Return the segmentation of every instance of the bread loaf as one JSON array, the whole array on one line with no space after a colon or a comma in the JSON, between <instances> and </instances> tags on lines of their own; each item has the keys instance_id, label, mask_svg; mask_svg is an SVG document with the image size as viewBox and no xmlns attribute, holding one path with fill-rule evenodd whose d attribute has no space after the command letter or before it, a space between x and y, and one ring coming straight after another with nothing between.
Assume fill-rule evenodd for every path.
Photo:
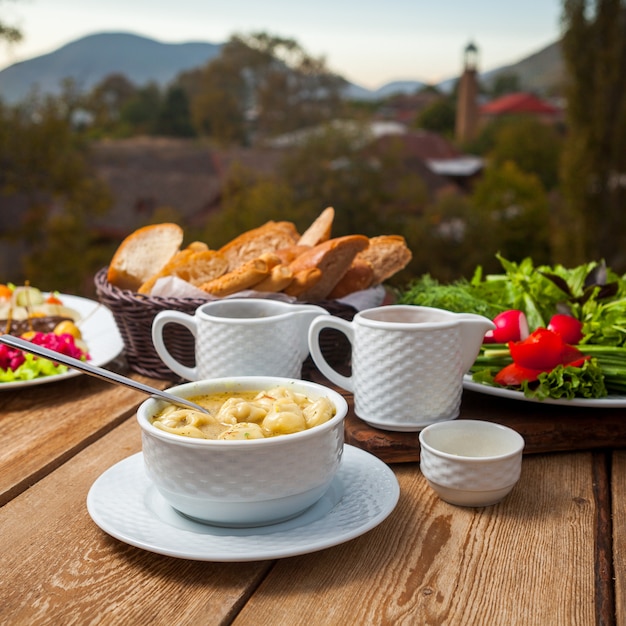
<instances>
[{"instance_id":1,"label":"bread loaf","mask_svg":"<svg viewBox=\"0 0 626 626\"><path fill-rule=\"evenodd\" d=\"M301 236L298 242L299 245L310 246L314 246L330 239L332 230L332 225L334 220L335 212L333 207L327 207Z\"/></svg>"},{"instance_id":2,"label":"bread loaf","mask_svg":"<svg viewBox=\"0 0 626 626\"><path fill-rule=\"evenodd\" d=\"M372 284L374 277L374 271L372 265L366 260L360 258L357 254L350 267L328 295L329 299L340 299L354 292L363 290L369 288Z\"/></svg>"},{"instance_id":3,"label":"bread loaf","mask_svg":"<svg viewBox=\"0 0 626 626\"><path fill-rule=\"evenodd\" d=\"M215 279L200 285L200 288L210 294L217 297L224 297L251 288L270 275L272 268L279 264L280 260L277 256L270 253L266 253L241 265L235 269Z\"/></svg>"},{"instance_id":4,"label":"bread loaf","mask_svg":"<svg viewBox=\"0 0 626 626\"><path fill-rule=\"evenodd\" d=\"M107 276L108 282L122 289L127 289L135 291L152 276L160 271L166 264L179 250L183 240L183 230L177 225L173 223L162 223L139 228L124 239L114 254L108 269Z\"/></svg>"},{"instance_id":5,"label":"bread loaf","mask_svg":"<svg viewBox=\"0 0 626 626\"><path fill-rule=\"evenodd\" d=\"M228 262L230 271L247 262L259 257L263 254L296 245L299 235L293 223L284 221L280 222L271 221L255 229L243 233L222 247L220 251Z\"/></svg>"},{"instance_id":6,"label":"bread loaf","mask_svg":"<svg viewBox=\"0 0 626 626\"><path fill-rule=\"evenodd\" d=\"M325 299L348 270L357 254L366 249L369 244L368 238L362 235L349 235L342 237L334 238L315 246L297 257L290 265L295 277L301 271L316 267L321 271L321 277L315 284L298 295L299 299L313 301Z\"/></svg>"},{"instance_id":7,"label":"bread loaf","mask_svg":"<svg viewBox=\"0 0 626 626\"><path fill-rule=\"evenodd\" d=\"M290 267L284 264L279 264L272 268L269 275L259 283L253 285L252 289L259 292L274 293L282 291L293 281L293 273Z\"/></svg>"},{"instance_id":8,"label":"bread loaf","mask_svg":"<svg viewBox=\"0 0 626 626\"><path fill-rule=\"evenodd\" d=\"M286 294L298 298L304 293L312 289L322 278L322 271L316 267L310 267L294 273L292 281L282 290Z\"/></svg>"},{"instance_id":9,"label":"bread loaf","mask_svg":"<svg viewBox=\"0 0 626 626\"><path fill-rule=\"evenodd\" d=\"M369 245L367 249L359 253L359 258L367 261L371 264L374 274L372 282L372 286L380 284L393 275L406 267L412 258L412 254L406 243L404 237L397 235L385 235L370 238Z\"/></svg>"},{"instance_id":10,"label":"bread loaf","mask_svg":"<svg viewBox=\"0 0 626 626\"><path fill-rule=\"evenodd\" d=\"M170 276L175 276L195 286L208 282L225 274L228 268L228 263L222 254L217 251L204 248L199 242L193 242L190 246L179 252L157 273L140 286L138 292L144 294L150 294L154 285L159 278Z\"/></svg>"}]
</instances>

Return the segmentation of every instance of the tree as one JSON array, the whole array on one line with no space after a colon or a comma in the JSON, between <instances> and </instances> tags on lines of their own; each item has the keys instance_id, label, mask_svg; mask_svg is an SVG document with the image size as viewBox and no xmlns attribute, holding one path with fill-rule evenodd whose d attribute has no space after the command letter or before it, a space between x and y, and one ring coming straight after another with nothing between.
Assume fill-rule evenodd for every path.
<instances>
[{"instance_id":1,"label":"tree","mask_svg":"<svg viewBox=\"0 0 626 626\"><path fill-rule=\"evenodd\" d=\"M159 88L156 83L150 83L134 91L136 92L122 105L120 112L119 134L128 135L154 134L156 129L160 111L162 104L162 96Z\"/></svg>"},{"instance_id":2,"label":"tree","mask_svg":"<svg viewBox=\"0 0 626 626\"><path fill-rule=\"evenodd\" d=\"M13 108L0 106L0 205L3 211L12 211L13 225L3 234L8 244L23 255L21 269L16 262L10 269L12 274L2 276L0 280L17 282L27 279L42 289L57 289L77 293L83 293L95 270L102 266L109 255L101 257L88 226L88 216L106 211L110 203L109 191L90 171L86 157L86 146L71 125L72 104L61 99L48 98L41 102L35 101Z\"/></svg>"},{"instance_id":3,"label":"tree","mask_svg":"<svg viewBox=\"0 0 626 626\"><path fill-rule=\"evenodd\" d=\"M19 28L13 27L8 25L4 22L0 20L0 40L4 40L6 42L11 44L16 43L22 40L22 33Z\"/></svg>"},{"instance_id":4,"label":"tree","mask_svg":"<svg viewBox=\"0 0 626 626\"><path fill-rule=\"evenodd\" d=\"M626 271L626 185L623 180L626 175L626 48L626 3L622 0L565 0L563 16L563 55L569 78L567 88L567 133L561 166L561 189L566 205L562 221L568 225L569 236L558 253L563 262L576 264L595 259L603 259L618 272Z\"/></svg>"},{"instance_id":5,"label":"tree","mask_svg":"<svg viewBox=\"0 0 626 626\"><path fill-rule=\"evenodd\" d=\"M487 167L483 177L476 185L471 197L472 209L466 236L484 256L484 264L488 269L497 270L495 253L500 251L505 258L515 261L519 261L528 256L532 257L536 264L550 263L552 258L552 241L551 234L555 226L552 222L548 197L540 181L536 175L524 172L514 163L510 161L497 166Z\"/></svg>"},{"instance_id":6,"label":"tree","mask_svg":"<svg viewBox=\"0 0 626 626\"><path fill-rule=\"evenodd\" d=\"M327 70L323 59L312 58L293 40L270 36L264 32L245 37L234 36L223 46L220 56L212 61L198 74L187 73L180 83L188 87L196 76L195 84L189 92L194 123L199 133L208 134L222 143L250 142L259 136L263 138L318 124L336 117L342 106L341 92L346 82Z\"/></svg>"},{"instance_id":7,"label":"tree","mask_svg":"<svg viewBox=\"0 0 626 626\"><path fill-rule=\"evenodd\" d=\"M113 74L106 77L92 89L85 99L85 107L92 117L90 125L93 134L115 134L119 133L120 120L123 108L136 97L137 88L123 74Z\"/></svg>"},{"instance_id":8,"label":"tree","mask_svg":"<svg viewBox=\"0 0 626 626\"><path fill-rule=\"evenodd\" d=\"M523 171L537 176L547 190L553 190L559 183L559 161L562 143L562 137L554 127L541 122L533 117L526 115L513 117L505 120L495 128L492 146L487 154L490 164L497 166L501 165L508 161L513 161Z\"/></svg>"},{"instance_id":9,"label":"tree","mask_svg":"<svg viewBox=\"0 0 626 626\"><path fill-rule=\"evenodd\" d=\"M192 124L188 98L186 93L182 87L176 85L169 88L166 92L158 112L156 123L155 133L161 135L183 137L191 137L195 135L195 131Z\"/></svg>"},{"instance_id":10,"label":"tree","mask_svg":"<svg viewBox=\"0 0 626 626\"><path fill-rule=\"evenodd\" d=\"M449 136L453 136L456 122L456 100L451 97L444 97L434 102L423 111L418 117L416 123L417 127L444 135Z\"/></svg>"}]
</instances>

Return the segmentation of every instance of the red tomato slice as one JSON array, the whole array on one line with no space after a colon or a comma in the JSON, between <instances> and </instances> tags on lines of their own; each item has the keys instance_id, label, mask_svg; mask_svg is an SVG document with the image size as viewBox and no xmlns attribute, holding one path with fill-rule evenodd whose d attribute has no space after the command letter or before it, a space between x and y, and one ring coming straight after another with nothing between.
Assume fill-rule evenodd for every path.
<instances>
[{"instance_id":1,"label":"red tomato slice","mask_svg":"<svg viewBox=\"0 0 626 626\"><path fill-rule=\"evenodd\" d=\"M552 369L557 365L561 363L562 355L565 344L561 336L545 328L538 328L529 335L527 339L519 342L510 342L508 344L511 356L515 363L525 368L535 369L544 371L548 371Z\"/></svg>"},{"instance_id":2,"label":"red tomato slice","mask_svg":"<svg viewBox=\"0 0 626 626\"><path fill-rule=\"evenodd\" d=\"M516 363L511 363L499 371L494 378L494 381L498 384L504 386L520 386L525 381L531 382L537 380L539 375L544 370L528 368L521 366Z\"/></svg>"},{"instance_id":3,"label":"red tomato slice","mask_svg":"<svg viewBox=\"0 0 626 626\"><path fill-rule=\"evenodd\" d=\"M48 304L57 305L61 305L63 304L61 300L56 296L54 294L50 294L46 299L45 302Z\"/></svg>"}]
</instances>

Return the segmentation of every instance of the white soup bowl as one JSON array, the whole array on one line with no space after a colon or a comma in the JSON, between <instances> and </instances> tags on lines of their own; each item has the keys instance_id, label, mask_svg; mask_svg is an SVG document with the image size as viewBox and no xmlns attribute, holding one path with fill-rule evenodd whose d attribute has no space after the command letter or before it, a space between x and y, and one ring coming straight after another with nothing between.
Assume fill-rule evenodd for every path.
<instances>
[{"instance_id":1,"label":"white soup bowl","mask_svg":"<svg viewBox=\"0 0 626 626\"><path fill-rule=\"evenodd\" d=\"M153 425L150 420L166 406L166 402L152 398L142 403L137 411L137 419L142 432L142 447L147 474L165 500L180 513L199 521L216 525L240 527L267 525L295 517L319 500L328 489L339 467L344 446L344 421L348 404L340 394L319 384L296 379L262 376L248 376L195 381L170 388L171 393L185 398L221 392L261 391L278 386L285 386L314 400L326 396L334 406L335 414L329 421L300 432L262 439L242 440L216 440L192 438L164 431Z\"/></svg>"}]
</instances>

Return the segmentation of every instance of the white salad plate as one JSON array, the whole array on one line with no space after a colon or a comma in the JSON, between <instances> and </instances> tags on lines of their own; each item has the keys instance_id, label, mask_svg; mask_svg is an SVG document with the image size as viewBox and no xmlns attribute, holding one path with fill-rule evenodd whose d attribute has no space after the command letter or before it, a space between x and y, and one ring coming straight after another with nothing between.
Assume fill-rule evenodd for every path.
<instances>
[{"instance_id":1,"label":"white salad plate","mask_svg":"<svg viewBox=\"0 0 626 626\"><path fill-rule=\"evenodd\" d=\"M89 363L95 366L102 366L116 358L123 351L123 341L111 312L103 305L96 301L82 297L63 294L57 294L63 305L78 312L81 318L77 324L81 331L82 337L87 346L90 357ZM0 382L0 390L14 389L53 382L82 374L82 372L69 368L65 373L39 377L34 379L8 382Z\"/></svg>"},{"instance_id":2,"label":"white salad plate","mask_svg":"<svg viewBox=\"0 0 626 626\"><path fill-rule=\"evenodd\" d=\"M145 473L142 452L126 458L104 472L93 484L87 496L87 509L94 522L104 531L118 540L151 552L179 558L203 561L238 562L281 558L310 553L340 544L366 533L387 518L398 502L400 490L395 475L386 464L369 453L346 444L339 470L327 492L319 501L299 516L277 524L250 528L231 528L214 526L194 521L177 512L163 499Z\"/></svg>"},{"instance_id":3,"label":"white salad plate","mask_svg":"<svg viewBox=\"0 0 626 626\"><path fill-rule=\"evenodd\" d=\"M526 397L522 391L493 386L473 381L470 375L464 375L463 384L464 389L488 395L511 399L544 404L593 408L626 408L626 396L609 396L605 398L589 399L584 398L564 399L556 399L548 398L544 400L540 400Z\"/></svg>"}]
</instances>

